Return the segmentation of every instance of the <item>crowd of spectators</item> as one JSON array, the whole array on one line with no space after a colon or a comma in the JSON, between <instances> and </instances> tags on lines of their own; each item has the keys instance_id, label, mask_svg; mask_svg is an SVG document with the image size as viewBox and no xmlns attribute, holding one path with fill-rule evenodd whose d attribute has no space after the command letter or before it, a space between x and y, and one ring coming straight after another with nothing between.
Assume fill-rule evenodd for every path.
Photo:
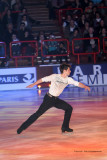
<instances>
[{"instance_id":1,"label":"crowd of spectators","mask_svg":"<svg viewBox=\"0 0 107 160\"><path fill-rule=\"evenodd\" d=\"M68 39L70 43L70 47L71 53L72 55L72 42L74 38L84 38L84 40L75 40L74 43L74 47L73 49L75 53L89 53L96 52L96 54L99 50L98 46L99 48L98 40L94 39L95 37L98 37L100 40L100 51L98 55L97 56L97 61L106 60L106 56L104 52L103 54L103 38L106 37L107 37L107 2L106 0L64 0L48 0L47 2L47 6L49 9L49 19L58 19L63 31L64 37ZM92 57L90 54L89 57L89 63L92 59ZM107 38L105 40L105 48L107 45ZM93 38L93 39L89 40L85 40L85 38ZM65 9L67 10L62 10Z\"/></svg>"},{"instance_id":2,"label":"crowd of spectators","mask_svg":"<svg viewBox=\"0 0 107 160\"><path fill-rule=\"evenodd\" d=\"M101 50L98 56L97 57L100 62L101 59L106 60L106 56L103 52L103 38L107 36L107 8L104 8L104 6L107 6L107 1L105 0L51 0L47 0L47 6L49 10L49 18L50 20L57 19L58 17L58 10L61 9L67 9L67 12L62 13L61 21L60 25L61 25L63 31L64 37L68 39L71 45L70 44L71 55L72 53L72 42L74 38L94 38L90 40L81 40L75 41L74 46L74 52L76 53L87 52L97 52L98 50L98 41L93 37L98 37L100 40L100 46ZM37 25L41 23L30 17L26 9L22 0L1 0L0 3L0 41L6 43L7 51L7 59L11 58L10 57L10 55L9 46L10 42L21 41L28 41L37 40L38 42L38 53L42 60L42 63L44 63L45 57L41 54L47 55L51 55L49 61L51 64L53 57L52 55L60 54L63 55L63 54L67 54L67 45L65 42L61 41L59 42L55 41L56 37L55 37L54 33L49 33L51 34L47 37L44 31L39 32L37 37L32 36L32 26L33 24ZM34 49L31 44L24 43L22 44L18 42L17 44L15 43L12 44L12 54L13 56L17 56L21 55L24 48L26 48L26 51L24 51L24 54L29 56L31 53L31 55L35 55L36 54ZM62 59L64 58L67 63L67 56L59 56L55 58L58 63L62 63ZM89 55L89 56L89 61L91 61L93 56ZM74 8L81 8L83 12L79 10L73 9ZM46 40L48 39L51 41L43 42L42 41L42 40ZM42 44L43 53L41 53L41 46ZM0 43L0 50L2 50L2 46ZM5 65L6 61L7 60L3 60ZM0 54L3 54L3 50Z\"/></svg>"},{"instance_id":3,"label":"crowd of spectators","mask_svg":"<svg viewBox=\"0 0 107 160\"><path fill-rule=\"evenodd\" d=\"M34 38L32 34L32 25L36 25L40 24L40 22L36 20L29 16L29 15L26 8L25 8L24 4L22 0L0 0L0 42L5 42L6 44L6 54L7 56L5 60L3 58L1 65L1 66L6 65L6 61L8 61L10 57L10 51L9 46L11 42L20 41L25 41L34 40ZM17 43L13 43L12 46L12 54L13 56L17 56L21 55L21 50L23 46L24 48L26 44ZM0 52L0 57L3 57L3 54L5 54L5 50L3 51L4 46L1 43L0 50L2 49L2 52ZM30 49L32 50L32 47L28 45L26 50L27 54ZM34 51L33 52L34 54Z\"/></svg>"},{"instance_id":4,"label":"crowd of spectators","mask_svg":"<svg viewBox=\"0 0 107 160\"><path fill-rule=\"evenodd\" d=\"M66 7L67 9L66 14L64 10L64 14L62 11L61 24L62 28L65 38L67 38L71 43L71 52L72 50L72 40L75 38L84 38L84 40L75 40L74 43L74 52L77 53L87 53L98 52L98 42L96 39L93 38L97 37L100 39L100 52L97 56L97 61L106 60L106 56L103 52L103 38L106 37L107 37L107 1L101 0L69 0ZM73 8L81 8L83 12L80 12L80 10L74 9L73 11ZM85 38L92 38L94 39L89 40L85 40ZM107 47L107 39L105 39L105 44ZM90 55L89 57L89 61L93 60L92 59Z\"/></svg>"}]
</instances>

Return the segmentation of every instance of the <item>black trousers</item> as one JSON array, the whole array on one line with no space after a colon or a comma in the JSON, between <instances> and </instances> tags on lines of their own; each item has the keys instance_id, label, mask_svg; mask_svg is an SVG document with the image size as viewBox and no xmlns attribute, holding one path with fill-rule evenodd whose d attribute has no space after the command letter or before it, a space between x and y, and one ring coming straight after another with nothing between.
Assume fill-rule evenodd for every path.
<instances>
[{"instance_id":1,"label":"black trousers","mask_svg":"<svg viewBox=\"0 0 107 160\"><path fill-rule=\"evenodd\" d=\"M20 127L23 131L24 130L27 128L35 121L44 113L49 109L53 107L55 107L59 109L61 109L65 111L64 119L63 121L62 128L69 128L69 123L71 115L73 109L72 106L69 105L69 104L62 100L58 98L53 96L51 98L47 93L44 97L43 102L40 106L38 110L27 119Z\"/></svg>"}]
</instances>

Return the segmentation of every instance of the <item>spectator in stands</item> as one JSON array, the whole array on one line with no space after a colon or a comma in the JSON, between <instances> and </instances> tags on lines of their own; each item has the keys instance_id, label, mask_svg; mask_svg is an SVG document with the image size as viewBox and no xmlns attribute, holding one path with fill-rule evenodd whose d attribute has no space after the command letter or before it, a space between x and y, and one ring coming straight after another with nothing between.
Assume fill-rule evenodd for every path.
<instances>
[{"instance_id":1,"label":"spectator in stands","mask_svg":"<svg viewBox=\"0 0 107 160\"><path fill-rule=\"evenodd\" d=\"M63 42L60 42L57 50L58 54L58 55L62 55L60 56L57 56L56 59L58 63L62 63L62 59L64 58L67 64L68 62L67 56L63 56L65 54L67 54L67 49L64 44Z\"/></svg>"},{"instance_id":2,"label":"spectator in stands","mask_svg":"<svg viewBox=\"0 0 107 160\"><path fill-rule=\"evenodd\" d=\"M95 18L96 16L96 12L98 12L98 7L97 6L93 6L92 11L92 15L91 13L92 18L96 19Z\"/></svg>"},{"instance_id":3,"label":"spectator in stands","mask_svg":"<svg viewBox=\"0 0 107 160\"><path fill-rule=\"evenodd\" d=\"M12 23L13 24L12 14L10 9L8 9L6 13L2 19L2 23L5 29L6 29L7 24Z\"/></svg>"},{"instance_id":4,"label":"spectator in stands","mask_svg":"<svg viewBox=\"0 0 107 160\"><path fill-rule=\"evenodd\" d=\"M75 40L74 43L74 53L81 53L83 50L83 44L82 40ZM76 38L79 39L77 38L82 38L78 28L75 28L75 29L69 40L71 45L71 52L72 50L72 40Z\"/></svg>"},{"instance_id":5,"label":"spectator in stands","mask_svg":"<svg viewBox=\"0 0 107 160\"><path fill-rule=\"evenodd\" d=\"M9 54L9 45L12 40L12 34L15 32L13 28L13 24L12 23L8 23L10 24L7 24L7 28L4 35L4 39L7 47L7 54Z\"/></svg>"},{"instance_id":6,"label":"spectator in stands","mask_svg":"<svg viewBox=\"0 0 107 160\"><path fill-rule=\"evenodd\" d=\"M98 30L99 34L101 33L102 29L107 27L105 24L104 20L102 19L101 19Z\"/></svg>"},{"instance_id":7,"label":"spectator in stands","mask_svg":"<svg viewBox=\"0 0 107 160\"><path fill-rule=\"evenodd\" d=\"M64 33L65 36L68 40L69 38L70 37L71 37L73 33L75 28L77 28L77 23L72 19L70 22L70 26L69 24L66 28L65 26Z\"/></svg>"},{"instance_id":8,"label":"spectator in stands","mask_svg":"<svg viewBox=\"0 0 107 160\"><path fill-rule=\"evenodd\" d=\"M65 28L66 27L69 25L72 18L71 19L71 15L68 14L66 18L66 19L63 20L63 24L62 25L64 30Z\"/></svg>"},{"instance_id":9,"label":"spectator in stands","mask_svg":"<svg viewBox=\"0 0 107 160\"><path fill-rule=\"evenodd\" d=\"M90 45L88 45L87 53L94 53L98 52L98 46L95 41L96 40L92 39L90 41ZM88 62L91 62L92 60L92 54L88 54ZM101 54L99 54L101 53L97 54L98 61L102 60L101 59Z\"/></svg>"},{"instance_id":10,"label":"spectator in stands","mask_svg":"<svg viewBox=\"0 0 107 160\"><path fill-rule=\"evenodd\" d=\"M16 33L13 33L12 36L12 42L18 42L16 43L12 43L12 56L20 56L20 51L21 47L20 49L21 43L16 41L20 41L19 40L17 37Z\"/></svg>"},{"instance_id":11,"label":"spectator in stands","mask_svg":"<svg viewBox=\"0 0 107 160\"><path fill-rule=\"evenodd\" d=\"M49 36L49 39L50 41L48 41L46 47L48 51L48 55L50 55L49 62L51 63L53 58L52 57L54 56L51 56L52 55L56 55L57 53L58 46L58 42L56 41L55 40L55 36L52 32ZM51 41L51 40L52 40L52 41ZM53 41L53 40L54 40L54 41Z\"/></svg>"},{"instance_id":12,"label":"spectator in stands","mask_svg":"<svg viewBox=\"0 0 107 160\"><path fill-rule=\"evenodd\" d=\"M94 28L92 26L90 27L89 28L88 34L86 34L85 33L84 38L92 38L96 37L94 30ZM85 43L84 46L85 51L87 51L88 47L90 46L91 40L85 40L84 43Z\"/></svg>"},{"instance_id":13,"label":"spectator in stands","mask_svg":"<svg viewBox=\"0 0 107 160\"><path fill-rule=\"evenodd\" d=\"M106 23L107 26L107 16L104 15L107 15L107 9L103 7L106 7L107 5L107 0L104 1L104 0L99 4L99 7L102 7L98 9L100 10L99 11L103 18Z\"/></svg>"},{"instance_id":14,"label":"spectator in stands","mask_svg":"<svg viewBox=\"0 0 107 160\"><path fill-rule=\"evenodd\" d=\"M79 27L78 26L77 22L72 19L70 22L70 34L72 34L75 28Z\"/></svg>"},{"instance_id":15,"label":"spectator in stands","mask_svg":"<svg viewBox=\"0 0 107 160\"><path fill-rule=\"evenodd\" d=\"M103 45L104 45L104 49L107 44L107 39L104 39L104 37L107 37L107 29L106 28L102 28L99 38L100 38L100 46L101 54L103 58L103 60L106 60L106 56L104 52L103 51ZM103 43L104 43L105 44L103 44Z\"/></svg>"},{"instance_id":16,"label":"spectator in stands","mask_svg":"<svg viewBox=\"0 0 107 160\"><path fill-rule=\"evenodd\" d=\"M44 33L42 35L42 31L38 38L38 54L41 58L42 62L43 65L44 63L45 58L46 57L42 56L42 54L45 55L47 54L47 48L44 41L42 40L46 40ZM43 53L41 53L41 46L42 44L42 49Z\"/></svg>"},{"instance_id":17,"label":"spectator in stands","mask_svg":"<svg viewBox=\"0 0 107 160\"><path fill-rule=\"evenodd\" d=\"M18 22L18 28L16 29L19 29L20 24L23 23L25 24L25 27L26 29L31 31L32 27L31 29L31 25L29 19L27 19L27 15L23 15L22 18L22 20Z\"/></svg>"},{"instance_id":18,"label":"spectator in stands","mask_svg":"<svg viewBox=\"0 0 107 160\"><path fill-rule=\"evenodd\" d=\"M69 41L72 42L72 39L77 38L81 38L80 33L78 28L75 28L72 35L70 36Z\"/></svg>"},{"instance_id":19,"label":"spectator in stands","mask_svg":"<svg viewBox=\"0 0 107 160\"><path fill-rule=\"evenodd\" d=\"M94 5L92 1L89 1L89 3L87 7L85 8L85 12L90 13L92 13L92 10Z\"/></svg>"},{"instance_id":20,"label":"spectator in stands","mask_svg":"<svg viewBox=\"0 0 107 160\"><path fill-rule=\"evenodd\" d=\"M34 40L34 38L30 31L29 30L25 30L23 39L21 40L26 41Z\"/></svg>"},{"instance_id":21,"label":"spectator in stands","mask_svg":"<svg viewBox=\"0 0 107 160\"><path fill-rule=\"evenodd\" d=\"M89 22L86 21L84 25L84 27L81 31L81 32L84 38L85 37L88 35L89 31Z\"/></svg>"},{"instance_id":22,"label":"spectator in stands","mask_svg":"<svg viewBox=\"0 0 107 160\"><path fill-rule=\"evenodd\" d=\"M78 25L81 29L82 31L85 25L86 19L85 14L82 14L79 20L78 21Z\"/></svg>"},{"instance_id":23,"label":"spectator in stands","mask_svg":"<svg viewBox=\"0 0 107 160\"><path fill-rule=\"evenodd\" d=\"M96 12L93 26L95 30L97 36L99 33L99 29L101 18L101 16L99 12Z\"/></svg>"},{"instance_id":24,"label":"spectator in stands","mask_svg":"<svg viewBox=\"0 0 107 160\"><path fill-rule=\"evenodd\" d=\"M92 20L90 15L92 14L86 13L85 12L85 17L86 21L90 23L90 25L93 25L93 17Z\"/></svg>"},{"instance_id":25,"label":"spectator in stands","mask_svg":"<svg viewBox=\"0 0 107 160\"><path fill-rule=\"evenodd\" d=\"M32 34L31 34L29 30L25 30L23 39L21 40L26 42L22 42L21 47L21 48L23 55L31 56L35 54L36 51L34 50L36 49L34 41L33 43L34 38ZM27 42L28 41L30 42Z\"/></svg>"},{"instance_id":26,"label":"spectator in stands","mask_svg":"<svg viewBox=\"0 0 107 160\"><path fill-rule=\"evenodd\" d=\"M88 38L96 37L96 35L94 31L94 29L91 25L89 28L88 34L84 34L86 35L83 37Z\"/></svg>"},{"instance_id":27,"label":"spectator in stands","mask_svg":"<svg viewBox=\"0 0 107 160\"><path fill-rule=\"evenodd\" d=\"M87 52L91 52L90 53L94 52L98 52L98 45L96 44L94 39L91 39L90 41L90 45Z\"/></svg>"},{"instance_id":28,"label":"spectator in stands","mask_svg":"<svg viewBox=\"0 0 107 160\"><path fill-rule=\"evenodd\" d=\"M17 30L18 34L17 33L18 37L20 40L21 42L24 38L24 34L26 29L25 27L25 23L21 23L18 31Z\"/></svg>"},{"instance_id":29,"label":"spectator in stands","mask_svg":"<svg viewBox=\"0 0 107 160\"><path fill-rule=\"evenodd\" d=\"M47 37L45 33L46 32L42 30L41 29L38 33L37 37L34 39L39 40L41 35L43 35L45 40L47 39Z\"/></svg>"},{"instance_id":30,"label":"spectator in stands","mask_svg":"<svg viewBox=\"0 0 107 160\"><path fill-rule=\"evenodd\" d=\"M18 23L22 21L23 14L24 15L28 16L27 17L27 19L30 23L30 24L34 25L32 24L39 25L40 23L41 22L37 21L30 16L29 15L26 8L23 8L19 14L18 19L17 23L18 21Z\"/></svg>"}]
</instances>

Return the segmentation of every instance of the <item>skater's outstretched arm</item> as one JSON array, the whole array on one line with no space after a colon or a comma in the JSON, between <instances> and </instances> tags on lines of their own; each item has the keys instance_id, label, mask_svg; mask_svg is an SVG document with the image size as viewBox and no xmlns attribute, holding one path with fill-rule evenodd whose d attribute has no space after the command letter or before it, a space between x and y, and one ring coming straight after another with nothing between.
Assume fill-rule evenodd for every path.
<instances>
[{"instance_id":1,"label":"skater's outstretched arm","mask_svg":"<svg viewBox=\"0 0 107 160\"><path fill-rule=\"evenodd\" d=\"M40 79L38 80L32 84L29 85L25 88L30 88L34 87L34 86L39 84L42 83L42 79Z\"/></svg>"},{"instance_id":2,"label":"skater's outstretched arm","mask_svg":"<svg viewBox=\"0 0 107 160\"><path fill-rule=\"evenodd\" d=\"M79 82L79 86L77 87L84 88L86 90L90 91L90 87L87 86L82 83Z\"/></svg>"}]
</instances>

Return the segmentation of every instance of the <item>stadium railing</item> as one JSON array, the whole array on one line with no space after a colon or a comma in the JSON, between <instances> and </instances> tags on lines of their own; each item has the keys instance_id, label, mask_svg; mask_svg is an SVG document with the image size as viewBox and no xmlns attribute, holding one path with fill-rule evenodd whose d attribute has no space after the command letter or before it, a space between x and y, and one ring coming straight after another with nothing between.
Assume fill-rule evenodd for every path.
<instances>
[{"instance_id":1,"label":"stadium railing","mask_svg":"<svg viewBox=\"0 0 107 160\"><path fill-rule=\"evenodd\" d=\"M96 63L96 55L100 53L100 41L98 37L94 37L92 38L75 38L72 40L72 44L71 45L72 49L71 51L73 55L77 55L78 59L77 58L77 63L80 64L80 56L83 55L88 55L86 56L91 55L94 57L94 63Z\"/></svg>"},{"instance_id":2,"label":"stadium railing","mask_svg":"<svg viewBox=\"0 0 107 160\"><path fill-rule=\"evenodd\" d=\"M58 57L59 56L65 56L69 55L70 51L69 45L69 41L66 39L50 39L48 40L43 40L41 44L41 54L43 57L47 57L50 56L50 57L54 56Z\"/></svg>"},{"instance_id":3,"label":"stadium railing","mask_svg":"<svg viewBox=\"0 0 107 160\"><path fill-rule=\"evenodd\" d=\"M31 40L33 41L16 41L10 42L10 57L15 60L15 65L17 68L18 64L18 59L21 58L21 59L26 58L31 58L32 64L33 67L34 65L34 58L38 56L38 44L36 40Z\"/></svg>"},{"instance_id":4,"label":"stadium railing","mask_svg":"<svg viewBox=\"0 0 107 160\"><path fill-rule=\"evenodd\" d=\"M0 59L2 59L6 58L6 43L4 42L0 42Z\"/></svg>"},{"instance_id":5,"label":"stadium railing","mask_svg":"<svg viewBox=\"0 0 107 160\"><path fill-rule=\"evenodd\" d=\"M107 53L107 37L104 37L103 40L103 52L106 53Z\"/></svg>"}]
</instances>

